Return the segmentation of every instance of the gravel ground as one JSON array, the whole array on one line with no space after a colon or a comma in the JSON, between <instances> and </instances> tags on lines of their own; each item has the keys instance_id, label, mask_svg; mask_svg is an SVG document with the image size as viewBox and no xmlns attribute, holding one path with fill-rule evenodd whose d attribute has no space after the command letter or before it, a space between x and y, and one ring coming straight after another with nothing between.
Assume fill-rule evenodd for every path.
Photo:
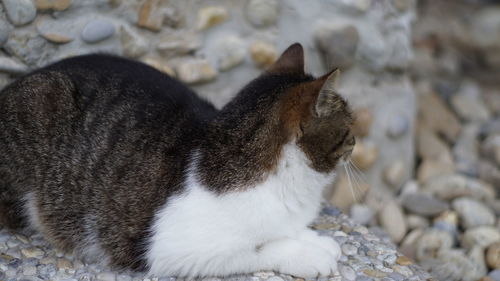
<instances>
[{"instance_id":1,"label":"gravel ground","mask_svg":"<svg viewBox=\"0 0 500 281\"><path fill-rule=\"evenodd\" d=\"M356 224L345 215L333 207L325 207L313 227L323 235L332 236L341 246L343 254L339 263L339 272L329 278L319 278L323 281L351 280L364 281L376 280L391 281L402 281L433 280L430 275L422 270L410 260L399 253L387 237L377 236L363 226ZM86 264L70 255L62 253L54 249L37 233L30 235L10 232L6 229L0 229L0 281L29 280L79 280L83 281L98 280L109 281L156 280L175 281L176 278L167 277L159 278L147 278L138 273L122 272L115 272L108 268L92 264ZM235 280L256 281L264 280L275 281L304 281L291 276L269 272L259 272L251 275L235 276L227 279ZM204 280L219 281L219 278L210 278Z\"/></svg>"}]
</instances>

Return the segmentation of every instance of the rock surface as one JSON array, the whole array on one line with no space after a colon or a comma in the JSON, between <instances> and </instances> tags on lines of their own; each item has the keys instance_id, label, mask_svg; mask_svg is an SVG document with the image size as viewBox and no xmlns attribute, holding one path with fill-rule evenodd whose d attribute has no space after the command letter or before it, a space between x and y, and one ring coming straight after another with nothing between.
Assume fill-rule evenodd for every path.
<instances>
[{"instance_id":1,"label":"rock surface","mask_svg":"<svg viewBox=\"0 0 500 281\"><path fill-rule=\"evenodd\" d=\"M370 233L366 227L358 225L334 208L328 206L323 209L322 215L312 225L312 229L317 229L321 234L336 240L341 245L342 256L339 262L339 271L327 280L362 280L371 281L377 278L409 278L408 280L429 280L430 276L424 272L410 260L398 253L393 244ZM31 280L32 276L36 276L42 280L58 280L65 279L88 280L146 280L143 274L128 272L117 272L96 264L87 264L70 255L61 254L49 246L39 234L26 236L25 244L15 235L5 229L0 229L0 246L5 248L0 256L0 276L9 280L14 278ZM258 272L253 274L233 277L226 280L242 279L277 281L291 281L296 279L291 276L273 272ZM151 279L175 281L177 278L165 277ZM210 280L222 281L227 279L210 278ZM325 215L328 213L337 214L336 216ZM19 251L23 253L23 257L19 255ZM5 244L11 241L10 246Z\"/></svg>"}]
</instances>

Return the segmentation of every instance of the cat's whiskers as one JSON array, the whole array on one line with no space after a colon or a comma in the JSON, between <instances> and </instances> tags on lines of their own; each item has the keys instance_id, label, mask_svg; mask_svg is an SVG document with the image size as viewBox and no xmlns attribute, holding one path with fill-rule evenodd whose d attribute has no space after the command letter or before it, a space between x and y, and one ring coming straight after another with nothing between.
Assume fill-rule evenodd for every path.
<instances>
[{"instance_id":1,"label":"cat's whiskers","mask_svg":"<svg viewBox=\"0 0 500 281\"><path fill-rule=\"evenodd\" d=\"M351 176L349 172L347 163L346 161L343 165L346 175L351 192L351 193L353 197L354 202L356 202L358 201L356 195L355 196L355 191L351 180Z\"/></svg>"}]
</instances>

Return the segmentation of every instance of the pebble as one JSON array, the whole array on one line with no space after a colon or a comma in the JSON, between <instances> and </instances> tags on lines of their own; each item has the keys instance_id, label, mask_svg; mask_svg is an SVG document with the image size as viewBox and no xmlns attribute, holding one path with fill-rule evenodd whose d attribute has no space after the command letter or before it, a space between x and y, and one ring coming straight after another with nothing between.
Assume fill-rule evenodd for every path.
<instances>
[{"instance_id":1,"label":"pebble","mask_svg":"<svg viewBox=\"0 0 500 281\"><path fill-rule=\"evenodd\" d=\"M375 215L375 211L371 208L366 205L362 204L353 204L350 209L350 217L356 222L360 224L367 224L371 221L372 221Z\"/></svg>"},{"instance_id":2,"label":"pebble","mask_svg":"<svg viewBox=\"0 0 500 281\"><path fill-rule=\"evenodd\" d=\"M246 54L246 50L244 42L240 37L231 35L223 38L217 42L215 48L217 51L217 63L218 69L222 71L226 71L231 69L239 65L244 61Z\"/></svg>"},{"instance_id":3,"label":"pebble","mask_svg":"<svg viewBox=\"0 0 500 281\"><path fill-rule=\"evenodd\" d=\"M358 249L357 247L350 243L346 243L341 246L342 252L346 255L353 255L357 254Z\"/></svg>"},{"instance_id":4,"label":"pebble","mask_svg":"<svg viewBox=\"0 0 500 281\"><path fill-rule=\"evenodd\" d=\"M229 16L229 14L225 7L219 6L210 6L202 8L198 11L197 26L198 30L205 30L221 23L225 21Z\"/></svg>"},{"instance_id":5,"label":"pebble","mask_svg":"<svg viewBox=\"0 0 500 281\"><path fill-rule=\"evenodd\" d=\"M454 239L448 232L440 230L434 229L428 229L419 237L416 243L416 258L421 261L434 258L438 255L448 250L452 247L454 243Z\"/></svg>"},{"instance_id":6,"label":"pebble","mask_svg":"<svg viewBox=\"0 0 500 281\"><path fill-rule=\"evenodd\" d=\"M198 36L188 33L181 36L177 35L170 35L161 37L160 40L156 46L157 51L162 55L168 57L173 57L192 54L201 47L201 42Z\"/></svg>"},{"instance_id":7,"label":"pebble","mask_svg":"<svg viewBox=\"0 0 500 281\"><path fill-rule=\"evenodd\" d=\"M397 139L407 134L409 130L410 126L410 122L408 117L405 115L401 114L397 114L389 119L389 121L387 125L387 135L393 139Z\"/></svg>"},{"instance_id":8,"label":"pebble","mask_svg":"<svg viewBox=\"0 0 500 281\"><path fill-rule=\"evenodd\" d=\"M37 272L37 270L35 266L25 266L27 267L23 267L22 271L23 275L29 275L27 276L35 275Z\"/></svg>"},{"instance_id":9,"label":"pebble","mask_svg":"<svg viewBox=\"0 0 500 281\"><path fill-rule=\"evenodd\" d=\"M418 103L427 105L418 108L419 112L419 120L423 126L438 134L444 135L448 141L454 142L459 136L462 126L458 119L454 114L435 92L431 91L426 91L418 95Z\"/></svg>"},{"instance_id":10,"label":"pebble","mask_svg":"<svg viewBox=\"0 0 500 281\"><path fill-rule=\"evenodd\" d=\"M273 25L277 21L279 10L279 5L278 1L274 0L250 0L247 4L245 11L246 16L249 22L254 26L259 28L266 27Z\"/></svg>"},{"instance_id":11,"label":"pebble","mask_svg":"<svg viewBox=\"0 0 500 281\"><path fill-rule=\"evenodd\" d=\"M424 216L428 216L432 217L437 215L443 212L449 208L447 203L436 198L426 193L416 192L414 193L404 194L402 203L405 209L413 213Z\"/></svg>"},{"instance_id":12,"label":"pebble","mask_svg":"<svg viewBox=\"0 0 500 281\"><path fill-rule=\"evenodd\" d=\"M73 264L68 259L64 258L59 258L57 261L57 267L60 269L73 269Z\"/></svg>"},{"instance_id":13,"label":"pebble","mask_svg":"<svg viewBox=\"0 0 500 281\"><path fill-rule=\"evenodd\" d=\"M372 269L367 269L363 270L363 273L371 277L380 278L386 277L388 274L384 272L378 270Z\"/></svg>"},{"instance_id":14,"label":"pebble","mask_svg":"<svg viewBox=\"0 0 500 281\"><path fill-rule=\"evenodd\" d=\"M499 168L500 166L500 133L496 133L498 134L493 134L489 136L484 140L482 144L481 149L482 154L496 163Z\"/></svg>"},{"instance_id":15,"label":"pebble","mask_svg":"<svg viewBox=\"0 0 500 281\"><path fill-rule=\"evenodd\" d=\"M4 45L7 41L10 33L10 31L8 27L7 22L0 18L0 47Z\"/></svg>"},{"instance_id":16,"label":"pebble","mask_svg":"<svg viewBox=\"0 0 500 281\"><path fill-rule=\"evenodd\" d=\"M453 207L458 214L462 225L466 228L470 228L483 225L493 225L495 222L495 216L492 210L480 202L473 199L463 197L454 200L452 204Z\"/></svg>"},{"instance_id":17,"label":"pebble","mask_svg":"<svg viewBox=\"0 0 500 281\"><path fill-rule=\"evenodd\" d=\"M400 207L395 201L390 201L385 204L383 208L379 214L379 218L381 226L387 231L392 240L397 243L405 236L407 229L406 223L403 212Z\"/></svg>"},{"instance_id":18,"label":"pebble","mask_svg":"<svg viewBox=\"0 0 500 281\"><path fill-rule=\"evenodd\" d=\"M278 55L275 46L269 43L262 41L257 41L252 43L249 49L251 57L253 61L258 67L263 68L267 67L273 64L277 59Z\"/></svg>"},{"instance_id":19,"label":"pebble","mask_svg":"<svg viewBox=\"0 0 500 281\"><path fill-rule=\"evenodd\" d=\"M489 277L495 281L500 281L500 269L496 269L489 272L488 277Z\"/></svg>"},{"instance_id":20,"label":"pebble","mask_svg":"<svg viewBox=\"0 0 500 281\"><path fill-rule=\"evenodd\" d=\"M29 248L25 248L21 249L21 253L24 254L22 255L28 258L40 258L44 256L44 252L40 249L35 247L31 247Z\"/></svg>"},{"instance_id":21,"label":"pebble","mask_svg":"<svg viewBox=\"0 0 500 281\"><path fill-rule=\"evenodd\" d=\"M481 181L458 174L451 175L446 175L433 178L427 182L422 186L422 190L431 194L437 198L445 201L452 200L458 197L469 197L479 199L495 198L495 192L493 188Z\"/></svg>"},{"instance_id":22,"label":"pebble","mask_svg":"<svg viewBox=\"0 0 500 281\"><path fill-rule=\"evenodd\" d=\"M182 81L189 84L200 83L211 81L215 79L218 74L216 70L207 60L203 59L189 59L191 60L186 60L179 64L176 69L176 73L178 78Z\"/></svg>"},{"instance_id":23,"label":"pebble","mask_svg":"<svg viewBox=\"0 0 500 281\"><path fill-rule=\"evenodd\" d=\"M120 29L120 40L122 44L123 48L124 55L131 58L137 58L145 54L147 50L148 45L143 37L137 33L131 30L130 28L122 26Z\"/></svg>"},{"instance_id":24,"label":"pebble","mask_svg":"<svg viewBox=\"0 0 500 281\"><path fill-rule=\"evenodd\" d=\"M3 0L3 5L7 14L8 18L13 25L18 26L26 25L34 20L36 16L36 8L32 0Z\"/></svg>"},{"instance_id":25,"label":"pebble","mask_svg":"<svg viewBox=\"0 0 500 281\"><path fill-rule=\"evenodd\" d=\"M369 135L373 121L374 117L372 112L371 109L367 108L360 108L354 111L355 120L352 129L352 133L356 136L361 137L365 137Z\"/></svg>"},{"instance_id":26,"label":"pebble","mask_svg":"<svg viewBox=\"0 0 500 281\"><path fill-rule=\"evenodd\" d=\"M99 279L101 281L115 281L116 279L116 275L114 273L110 272L102 272L98 274L97 275L97 279Z\"/></svg>"},{"instance_id":27,"label":"pebble","mask_svg":"<svg viewBox=\"0 0 500 281\"><path fill-rule=\"evenodd\" d=\"M350 266L340 265L339 266L339 271L342 276L347 280L355 280L356 278L356 272Z\"/></svg>"},{"instance_id":28,"label":"pebble","mask_svg":"<svg viewBox=\"0 0 500 281\"><path fill-rule=\"evenodd\" d=\"M403 265L404 266L413 264L412 260L405 256L401 256L397 257L397 258L395 262L400 265Z\"/></svg>"},{"instance_id":29,"label":"pebble","mask_svg":"<svg viewBox=\"0 0 500 281\"><path fill-rule=\"evenodd\" d=\"M463 83L458 93L452 96L451 103L456 113L463 119L470 122L482 122L487 121L490 117L489 112L484 103L481 99L480 94L480 90L477 84L469 81Z\"/></svg>"},{"instance_id":30,"label":"pebble","mask_svg":"<svg viewBox=\"0 0 500 281\"><path fill-rule=\"evenodd\" d=\"M417 215L413 214L409 214L406 216L406 220L408 228L411 229L421 228L425 228L429 226L429 220L424 217Z\"/></svg>"},{"instance_id":31,"label":"pebble","mask_svg":"<svg viewBox=\"0 0 500 281\"><path fill-rule=\"evenodd\" d=\"M27 66L8 57L0 57L0 72L3 72L11 74L22 74L28 71L28 67Z\"/></svg>"},{"instance_id":32,"label":"pebble","mask_svg":"<svg viewBox=\"0 0 500 281\"><path fill-rule=\"evenodd\" d=\"M500 242L496 242L488 247L486 253L486 261L489 267L493 269L500 269Z\"/></svg>"},{"instance_id":33,"label":"pebble","mask_svg":"<svg viewBox=\"0 0 500 281\"><path fill-rule=\"evenodd\" d=\"M88 22L83 29L81 35L83 40L88 43L95 43L106 39L112 36L115 32L115 28L112 22L104 19L93 19Z\"/></svg>"},{"instance_id":34,"label":"pebble","mask_svg":"<svg viewBox=\"0 0 500 281\"><path fill-rule=\"evenodd\" d=\"M68 9L71 5L72 4L72 0L35 0L36 9L44 11L48 10L61 11Z\"/></svg>"},{"instance_id":35,"label":"pebble","mask_svg":"<svg viewBox=\"0 0 500 281\"><path fill-rule=\"evenodd\" d=\"M155 32L160 31L164 18L164 14L162 9L160 9L161 1L157 0L144 0L138 12L138 16L137 25L140 27L148 29Z\"/></svg>"},{"instance_id":36,"label":"pebble","mask_svg":"<svg viewBox=\"0 0 500 281\"><path fill-rule=\"evenodd\" d=\"M397 160L393 162L390 165L384 169L383 176L384 181L391 187L397 189L401 187L404 182L406 175L407 167L406 169L405 164L403 161Z\"/></svg>"},{"instance_id":37,"label":"pebble","mask_svg":"<svg viewBox=\"0 0 500 281\"><path fill-rule=\"evenodd\" d=\"M314 36L315 42L319 50L322 54L325 60L326 65L330 68L338 68L345 69L350 67L354 64L356 51L360 40L360 36L356 27L351 25L345 26L340 26L330 23L325 23L324 25L320 25L314 32Z\"/></svg>"},{"instance_id":38,"label":"pebble","mask_svg":"<svg viewBox=\"0 0 500 281\"><path fill-rule=\"evenodd\" d=\"M475 228L467 229L462 236L461 241L462 246L468 249L472 248L474 246L480 246L484 248L488 247L492 244L496 242L500 241L500 231L496 227L492 226L480 226Z\"/></svg>"},{"instance_id":39,"label":"pebble","mask_svg":"<svg viewBox=\"0 0 500 281\"><path fill-rule=\"evenodd\" d=\"M373 143L366 141L361 141L356 143L351 156L354 164L361 170L366 171L370 169L375 163L378 157L379 151L377 147Z\"/></svg>"}]
</instances>

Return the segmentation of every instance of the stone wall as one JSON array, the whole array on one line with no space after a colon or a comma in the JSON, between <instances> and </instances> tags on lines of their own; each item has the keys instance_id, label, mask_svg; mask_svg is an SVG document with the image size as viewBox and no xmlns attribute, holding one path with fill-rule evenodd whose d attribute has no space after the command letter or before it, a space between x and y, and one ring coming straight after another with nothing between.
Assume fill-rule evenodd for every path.
<instances>
[{"instance_id":1,"label":"stone wall","mask_svg":"<svg viewBox=\"0 0 500 281\"><path fill-rule=\"evenodd\" d=\"M415 9L413 0L330 0L305 1L301 0L187 1L144 0L1 0L0 11L0 88L20 74L65 57L94 52L114 53L141 60L189 84L219 107L225 104L241 87L275 60L279 53L292 43L301 42L306 50L306 69L317 76L335 67L340 67L343 73L339 91L350 100L358 116L356 129L358 140L354 159L367 176L353 196L345 176L340 176L333 202L345 210L368 194L368 205L377 210L385 198L389 198L412 174L414 154L413 143L413 132L415 109L415 96L406 72L412 55L410 33Z\"/></svg>"}]
</instances>

